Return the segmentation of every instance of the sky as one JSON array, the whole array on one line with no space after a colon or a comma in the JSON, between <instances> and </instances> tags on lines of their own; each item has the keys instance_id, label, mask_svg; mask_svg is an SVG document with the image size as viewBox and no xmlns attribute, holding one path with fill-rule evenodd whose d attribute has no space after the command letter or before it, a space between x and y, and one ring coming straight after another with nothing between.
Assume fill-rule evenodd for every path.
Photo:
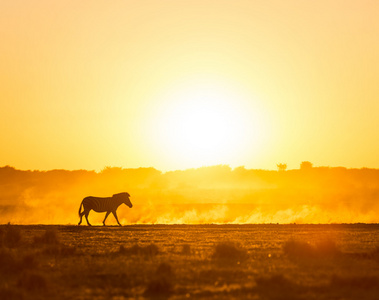
<instances>
[{"instance_id":1,"label":"sky","mask_svg":"<svg viewBox=\"0 0 379 300\"><path fill-rule=\"evenodd\" d=\"M131 168L152 167L165 171L221 164L259 169L276 169L276 164L285 163L291 168L298 168L302 161L310 161L316 166L334 166L379 168L379 83L379 1L242 1L212 1L208 0L176 1L53 1L47 0L25 1L0 1L0 165L10 165L20 169L77 169L100 170L107 166Z\"/></svg>"}]
</instances>

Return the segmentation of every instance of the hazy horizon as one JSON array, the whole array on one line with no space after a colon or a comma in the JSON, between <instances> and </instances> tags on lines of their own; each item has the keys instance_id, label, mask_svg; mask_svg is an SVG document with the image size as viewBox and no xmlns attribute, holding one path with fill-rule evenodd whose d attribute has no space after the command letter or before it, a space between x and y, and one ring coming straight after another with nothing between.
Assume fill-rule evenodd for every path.
<instances>
[{"instance_id":1,"label":"hazy horizon","mask_svg":"<svg viewBox=\"0 0 379 300\"><path fill-rule=\"evenodd\" d=\"M280 171L249 169L243 167L233 168L223 165L209 167L164 172L151 168L126 169L114 167L105 168L100 172L81 170L22 171L8 166L0 168L0 223L35 224L74 224L79 221L78 208L83 198L89 196L108 197L120 192L129 192L134 208L129 208L123 205L117 210L121 224L206 224L213 223L224 224L299 223L378 223L379 169L355 169L304 166L299 169ZM104 214L91 211L89 218L94 225L100 225ZM108 217L108 225L115 225L115 218Z\"/></svg>"}]
</instances>

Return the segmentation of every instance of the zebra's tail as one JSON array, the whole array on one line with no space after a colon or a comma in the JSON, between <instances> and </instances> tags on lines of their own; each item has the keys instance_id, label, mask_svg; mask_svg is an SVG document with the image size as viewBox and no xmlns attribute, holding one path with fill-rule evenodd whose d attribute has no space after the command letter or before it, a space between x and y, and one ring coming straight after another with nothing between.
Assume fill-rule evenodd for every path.
<instances>
[{"instance_id":1,"label":"zebra's tail","mask_svg":"<svg viewBox=\"0 0 379 300\"><path fill-rule=\"evenodd\" d=\"M82 205L83 207L83 201L82 201L80 206L79 209L79 216L80 216Z\"/></svg>"}]
</instances>

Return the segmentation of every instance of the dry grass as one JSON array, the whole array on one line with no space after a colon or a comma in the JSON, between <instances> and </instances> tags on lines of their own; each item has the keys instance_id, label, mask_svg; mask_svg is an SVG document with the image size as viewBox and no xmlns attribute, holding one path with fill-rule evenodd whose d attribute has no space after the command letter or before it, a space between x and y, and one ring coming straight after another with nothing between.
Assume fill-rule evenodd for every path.
<instances>
[{"instance_id":1,"label":"dry grass","mask_svg":"<svg viewBox=\"0 0 379 300\"><path fill-rule=\"evenodd\" d=\"M287 226L276 225L264 226L140 226L79 228L75 226L11 226L15 227L19 238L0 247L0 299L29 299L33 300L50 299L141 299L145 298L178 299L190 298L197 299L326 299L368 300L376 299L379 293L378 266L378 248L376 248L379 227L337 227L335 235L332 226L327 227ZM3 243L9 227L3 224L0 228ZM302 242L305 235L309 241L317 241L312 243Z\"/></svg>"}]
</instances>

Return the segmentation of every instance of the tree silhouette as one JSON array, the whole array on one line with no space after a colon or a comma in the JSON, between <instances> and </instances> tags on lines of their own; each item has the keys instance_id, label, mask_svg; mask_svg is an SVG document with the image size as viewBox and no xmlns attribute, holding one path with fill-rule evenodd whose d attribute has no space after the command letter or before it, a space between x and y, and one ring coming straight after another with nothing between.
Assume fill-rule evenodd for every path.
<instances>
[{"instance_id":1,"label":"tree silhouette","mask_svg":"<svg viewBox=\"0 0 379 300\"><path fill-rule=\"evenodd\" d=\"M278 164L277 165L278 171L285 171L287 168L287 164L284 164L280 163Z\"/></svg>"},{"instance_id":2,"label":"tree silhouette","mask_svg":"<svg viewBox=\"0 0 379 300\"><path fill-rule=\"evenodd\" d=\"M311 162L307 161L303 161L300 165L300 169L303 170L308 170L312 168L313 166L313 164Z\"/></svg>"}]
</instances>

